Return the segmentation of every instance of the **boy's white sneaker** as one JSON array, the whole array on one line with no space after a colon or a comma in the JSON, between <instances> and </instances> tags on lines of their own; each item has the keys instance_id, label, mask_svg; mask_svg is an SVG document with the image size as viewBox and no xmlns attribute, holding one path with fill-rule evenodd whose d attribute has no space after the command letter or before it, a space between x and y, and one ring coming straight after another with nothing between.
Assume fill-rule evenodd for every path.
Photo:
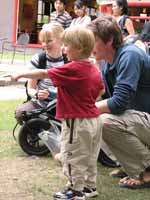
<instances>
[{"instance_id":1,"label":"boy's white sneaker","mask_svg":"<svg viewBox=\"0 0 150 200\"><path fill-rule=\"evenodd\" d=\"M55 193L53 197L54 199L55 200L86 200L85 195L83 192L72 190L74 189L68 188L63 189L65 190Z\"/></svg>"},{"instance_id":2,"label":"boy's white sneaker","mask_svg":"<svg viewBox=\"0 0 150 200\"><path fill-rule=\"evenodd\" d=\"M84 187L83 192L85 195L85 197L90 198L98 196L98 192L97 192L96 188L92 188Z\"/></svg>"}]
</instances>

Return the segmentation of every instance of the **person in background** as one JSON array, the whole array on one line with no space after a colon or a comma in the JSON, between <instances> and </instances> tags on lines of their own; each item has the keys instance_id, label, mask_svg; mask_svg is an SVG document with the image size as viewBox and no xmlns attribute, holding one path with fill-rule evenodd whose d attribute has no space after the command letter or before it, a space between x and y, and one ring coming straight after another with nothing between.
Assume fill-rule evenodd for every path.
<instances>
[{"instance_id":1,"label":"person in background","mask_svg":"<svg viewBox=\"0 0 150 200\"><path fill-rule=\"evenodd\" d=\"M150 187L150 109L150 105L149 101L150 97L150 56L141 49L132 43L128 44L124 43L121 31L114 17L109 15L101 16L93 21L87 27L94 32L96 43L93 52L97 61L99 60L103 60L101 64L101 71L106 90L105 98L102 100L96 103L101 112L102 127L102 133L103 139L122 166L122 170L126 173L126 177L120 179L119 184L120 187L134 189L146 188Z\"/></svg>"},{"instance_id":2,"label":"person in background","mask_svg":"<svg viewBox=\"0 0 150 200\"><path fill-rule=\"evenodd\" d=\"M139 40L140 40L144 43L145 47L145 51L150 55L150 21L146 21L143 28L141 33L139 35Z\"/></svg>"},{"instance_id":3,"label":"person in background","mask_svg":"<svg viewBox=\"0 0 150 200\"><path fill-rule=\"evenodd\" d=\"M146 21L143 28L141 33L140 36L142 41L147 43L150 42L150 21Z\"/></svg>"},{"instance_id":4,"label":"person in background","mask_svg":"<svg viewBox=\"0 0 150 200\"><path fill-rule=\"evenodd\" d=\"M131 36L135 34L135 32L132 20L130 18L129 20L128 13L128 5L127 0L114 0L113 3L112 7L113 15L115 18L117 22L121 29L123 35L124 41L127 41L130 37Z\"/></svg>"},{"instance_id":5,"label":"person in background","mask_svg":"<svg viewBox=\"0 0 150 200\"><path fill-rule=\"evenodd\" d=\"M99 71L96 66L91 63L88 58L90 57L94 46L95 39L93 33L89 29L82 27L71 27L64 30L62 37L65 52L70 63L57 67L46 70L38 70L26 72L19 74L10 75L11 80L17 80L22 77L39 80L38 79L50 78L55 86L58 88L57 98L56 115L57 118L62 120L61 147L61 157L64 173L68 179L67 188L54 194L54 199L81 200L85 200L86 197L93 197L98 195L96 188L97 166L97 158L100 150L101 134L101 129L100 112L95 103L96 99L104 92L104 86Z\"/></svg>"},{"instance_id":6,"label":"person in background","mask_svg":"<svg viewBox=\"0 0 150 200\"><path fill-rule=\"evenodd\" d=\"M73 19L70 26L83 26L81 27L85 26L84 27L88 25L91 21L91 19L86 13L86 5L84 1L80 0L76 0L74 3L74 13L75 13L77 17Z\"/></svg>"},{"instance_id":7,"label":"person in background","mask_svg":"<svg viewBox=\"0 0 150 200\"><path fill-rule=\"evenodd\" d=\"M60 24L56 23L51 23L47 25L44 25L42 30L41 30L39 34L39 38L41 42L44 49L44 51L34 55L31 60L30 63L30 68L31 70L38 69L48 69L53 67L60 66L66 62L66 58L65 57L62 53L62 49L61 48L62 44L61 39L61 35L64 29L63 28ZM29 111L38 108L47 106L48 103L52 100L52 96L51 94L52 90L56 90L52 83L49 79L40 80L38 81L33 79L29 79L27 83L27 89L30 100L16 107L15 117L20 124L22 124L22 115L23 111Z\"/></svg>"},{"instance_id":8,"label":"person in background","mask_svg":"<svg viewBox=\"0 0 150 200\"><path fill-rule=\"evenodd\" d=\"M150 21L146 21L144 24L143 28L140 34L135 35L133 38L134 44L138 46L138 47L142 49L150 55L150 43L149 45L150 41Z\"/></svg>"},{"instance_id":9,"label":"person in background","mask_svg":"<svg viewBox=\"0 0 150 200\"><path fill-rule=\"evenodd\" d=\"M64 10L66 9L65 8L67 1L65 0L54 0L54 6L56 11L52 12L50 15L50 22L57 22L61 24L62 25L64 29L70 26L72 19L72 18L68 12Z\"/></svg>"}]
</instances>

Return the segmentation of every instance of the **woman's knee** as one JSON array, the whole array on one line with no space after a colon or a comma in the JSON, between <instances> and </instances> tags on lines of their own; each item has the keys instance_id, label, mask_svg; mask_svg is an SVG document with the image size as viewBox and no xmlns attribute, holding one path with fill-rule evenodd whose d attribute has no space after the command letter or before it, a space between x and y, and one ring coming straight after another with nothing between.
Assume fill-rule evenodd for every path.
<instances>
[{"instance_id":1,"label":"woman's knee","mask_svg":"<svg viewBox=\"0 0 150 200\"><path fill-rule=\"evenodd\" d=\"M107 127L107 128L111 127L114 121L113 119L113 115L108 113L103 113L105 114L101 114L101 118L102 126L103 128Z\"/></svg>"},{"instance_id":2,"label":"woman's knee","mask_svg":"<svg viewBox=\"0 0 150 200\"><path fill-rule=\"evenodd\" d=\"M121 125L120 120L117 119L120 118L116 115L113 115L108 113L105 113L101 115L102 127L102 134L103 138L105 141L108 140L112 137L113 137L113 132L115 132L115 133L119 131L117 130L121 130L120 123Z\"/></svg>"}]
</instances>

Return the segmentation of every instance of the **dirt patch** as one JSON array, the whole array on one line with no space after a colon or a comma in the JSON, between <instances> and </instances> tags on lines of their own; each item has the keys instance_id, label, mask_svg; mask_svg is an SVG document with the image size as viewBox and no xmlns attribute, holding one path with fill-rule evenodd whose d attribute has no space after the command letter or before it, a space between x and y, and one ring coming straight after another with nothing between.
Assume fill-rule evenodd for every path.
<instances>
[{"instance_id":1,"label":"dirt patch","mask_svg":"<svg viewBox=\"0 0 150 200\"><path fill-rule=\"evenodd\" d=\"M0 131L0 200L53 200L53 194L64 186L64 176L62 173L62 169L60 164L53 160L50 154L44 157L30 156L23 152L17 141L16 142L12 136L12 131ZM17 133L16 136L17 139Z\"/></svg>"},{"instance_id":2,"label":"dirt patch","mask_svg":"<svg viewBox=\"0 0 150 200\"><path fill-rule=\"evenodd\" d=\"M0 172L1 176L0 181L0 200L37 200L35 199L42 200L51 200L54 192L58 190L59 185L61 185L60 178L62 175L61 171L61 167L50 158L40 158L32 156L30 157L26 156L28 157L2 158L0 160ZM63 183L63 179L62 177L62 181Z\"/></svg>"}]
</instances>

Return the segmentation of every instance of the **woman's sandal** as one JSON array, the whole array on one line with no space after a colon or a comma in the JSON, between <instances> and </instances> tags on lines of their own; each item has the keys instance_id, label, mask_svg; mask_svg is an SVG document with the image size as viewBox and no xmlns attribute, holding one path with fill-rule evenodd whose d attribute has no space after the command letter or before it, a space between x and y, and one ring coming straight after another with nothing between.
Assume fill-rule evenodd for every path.
<instances>
[{"instance_id":1,"label":"woman's sandal","mask_svg":"<svg viewBox=\"0 0 150 200\"><path fill-rule=\"evenodd\" d=\"M123 178L127 176L128 176L125 171L121 168L117 169L116 169L111 172L110 173L109 175L115 178Z\"/></svg>"},{"instance_id":2,"label":"woman's sandal","mask_svg":"<svg viewBox=\"0 0 150 200\"><path fill-rule=\"evenodd\" d=\"M145 173L147 172L144 172L144 173L140 175L140 176L136 178L132 178L128 176L124 178L119 181L119 186L123 188L133 189L137 189L150 188L150 178L149 181L147 180L148 181L144 180L146 179L146 175ZM149 174L149 179L150 177L150 172ZM145 177L145 179L144 179L144 175Z\"/></svg>"}]
</instances>

